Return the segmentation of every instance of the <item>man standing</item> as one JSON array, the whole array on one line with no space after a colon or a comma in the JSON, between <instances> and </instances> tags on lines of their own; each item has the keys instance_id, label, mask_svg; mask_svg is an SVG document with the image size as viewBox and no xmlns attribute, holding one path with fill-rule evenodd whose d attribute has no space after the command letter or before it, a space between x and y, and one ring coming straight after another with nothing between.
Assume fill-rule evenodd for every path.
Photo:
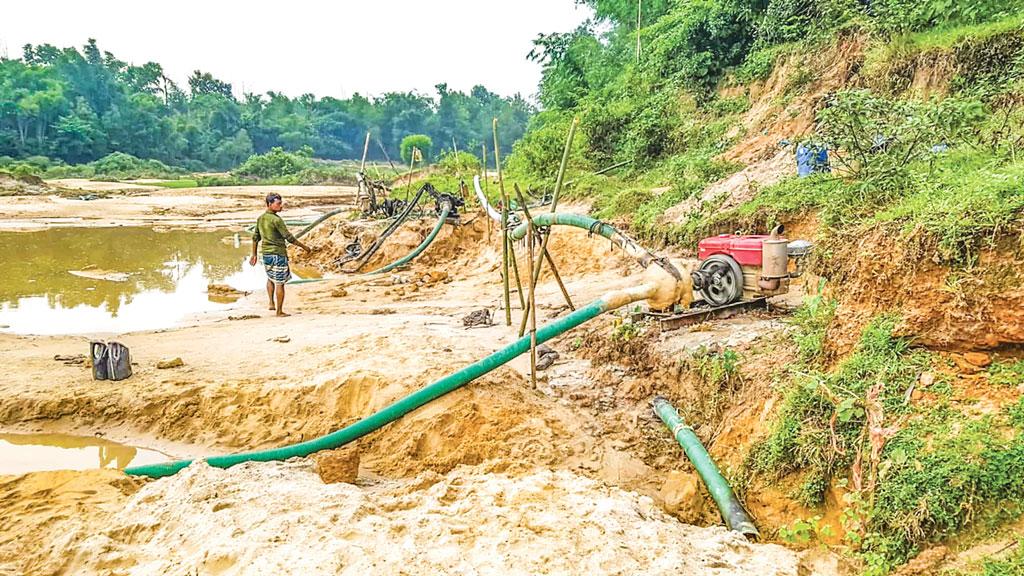
<instances>
[{"instance_id":1,"label":"man standing","mask_svg":"<svg viewBox=\"0 0 1024 576\"><path fill-rule=\"evenodd\" d=\"M283 220L277 213L281 211L283 203L281 194L271 193L266 196L267 211L258 218L253 238L253 247L249 265L255 266L257 259L257 252L261 239L263 244L263 261L268 279L267 284L267 291L270 302L269 310L276 310L276 316L290 316L282 311L285 294L285 285L291 277L290 269L288 264L287 245L286 241L297 245L309 253L310 248L294 237Z\"/></svg>"}]
</instances>

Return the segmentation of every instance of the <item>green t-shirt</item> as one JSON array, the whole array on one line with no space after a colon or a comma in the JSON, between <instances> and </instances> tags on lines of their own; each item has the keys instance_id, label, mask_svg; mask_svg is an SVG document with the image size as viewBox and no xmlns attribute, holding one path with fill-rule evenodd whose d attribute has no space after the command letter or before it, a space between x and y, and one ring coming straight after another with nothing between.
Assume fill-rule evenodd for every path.
<instances>
[{"instance_id":1,"label":"green t-shirt","mask_svg":"<svg viewBox=\"0 0 1024 576\"><path fill-rule=\"evenodd\" d=\"M287 256L286 245L286 240L293 243L297 240L288 229L282 218L276 214L268 210L258 218L253 239L253 243L263 242L262 251L263 255L274 255Z\"/></svg>"}]
</instances>

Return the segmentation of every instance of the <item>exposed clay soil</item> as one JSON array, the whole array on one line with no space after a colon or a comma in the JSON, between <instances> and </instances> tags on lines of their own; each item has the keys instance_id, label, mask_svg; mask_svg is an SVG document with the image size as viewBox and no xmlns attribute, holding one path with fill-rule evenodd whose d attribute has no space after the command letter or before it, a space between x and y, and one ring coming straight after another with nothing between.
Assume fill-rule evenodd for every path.
<instances>
[{"instance_id":1,"label":"exposed clay soil","mask_svg":"<svg viewBox=\"0 0 1024 576\"><path fill-rule=\"evenodd\" d=\"M980 254L976 265L962 269L936 263L937 257L935 247L893 233L884 227L861 234L854 243L848 238L834 242L833 254L826 266L831 283L830 294L840 301L836 319L829 331L829 340L833 349L840 353L849 350L861 328L876 314L898 310L903 318L897 334L912 337L916 343L935 349L956 351L1018 349L1024 344L1024 249L1010 244Z\"/></svg>"}]
</instances>

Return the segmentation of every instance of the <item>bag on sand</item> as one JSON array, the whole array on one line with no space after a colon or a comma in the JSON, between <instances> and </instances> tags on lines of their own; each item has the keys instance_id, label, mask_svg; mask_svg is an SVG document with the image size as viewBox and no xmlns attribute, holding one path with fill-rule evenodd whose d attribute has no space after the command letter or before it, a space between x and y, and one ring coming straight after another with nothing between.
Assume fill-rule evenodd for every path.
<instances>
[{"instance_id":1,"label":"bag on sand","mask_svg":"<svg viewBox=\"0 0 1024 576\"><path fill-rule=\"evenodd\" d=\"M94 380L108 380L108 347L106 343L101 341L90 341L90 360L92 367L93 376Z\"/></svg>"},{"instance_id":2,"label":"bag on sand","mask_svg":"<svg viewBox=\"0 0 1024 576\"><path fill-rule=\"evenodd\" d=\"M112 341L108 343L93 340L90 344L90 355L93 367L93 377L97 380L108 380L117 381L129 378L132 374L130 351L124 344Z\"/></svg>"}]
</instances>

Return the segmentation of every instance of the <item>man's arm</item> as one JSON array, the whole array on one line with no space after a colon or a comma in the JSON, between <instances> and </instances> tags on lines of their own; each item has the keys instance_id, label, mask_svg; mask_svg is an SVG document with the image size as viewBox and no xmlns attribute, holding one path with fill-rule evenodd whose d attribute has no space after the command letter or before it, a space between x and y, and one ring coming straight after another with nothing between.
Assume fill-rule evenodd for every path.
<instances>
[{"instance_id":1,"label":"man's arm","mask_svg":"<svg viewBox=\"0 0 1024 576\"><path fill-rule=\"evenodd\" d=\"M297 245L307 252L311 251L311 248L297 239L288 229L283 220L279 218L276 223L279 231L282 235L289 243Z\"/></svg>"},{"instance_id":2,"label":"man's arm","mask_svg":"<svg viewBox=\"0 0 1024 576\"><path fill-rule=\"evenodd\" d=\"M252 250L250 260L250 265L255 266L257 259L257 252L259 243L261 240L261 236L257 225L252 238Z\"/></svg>"}]
</instances>

